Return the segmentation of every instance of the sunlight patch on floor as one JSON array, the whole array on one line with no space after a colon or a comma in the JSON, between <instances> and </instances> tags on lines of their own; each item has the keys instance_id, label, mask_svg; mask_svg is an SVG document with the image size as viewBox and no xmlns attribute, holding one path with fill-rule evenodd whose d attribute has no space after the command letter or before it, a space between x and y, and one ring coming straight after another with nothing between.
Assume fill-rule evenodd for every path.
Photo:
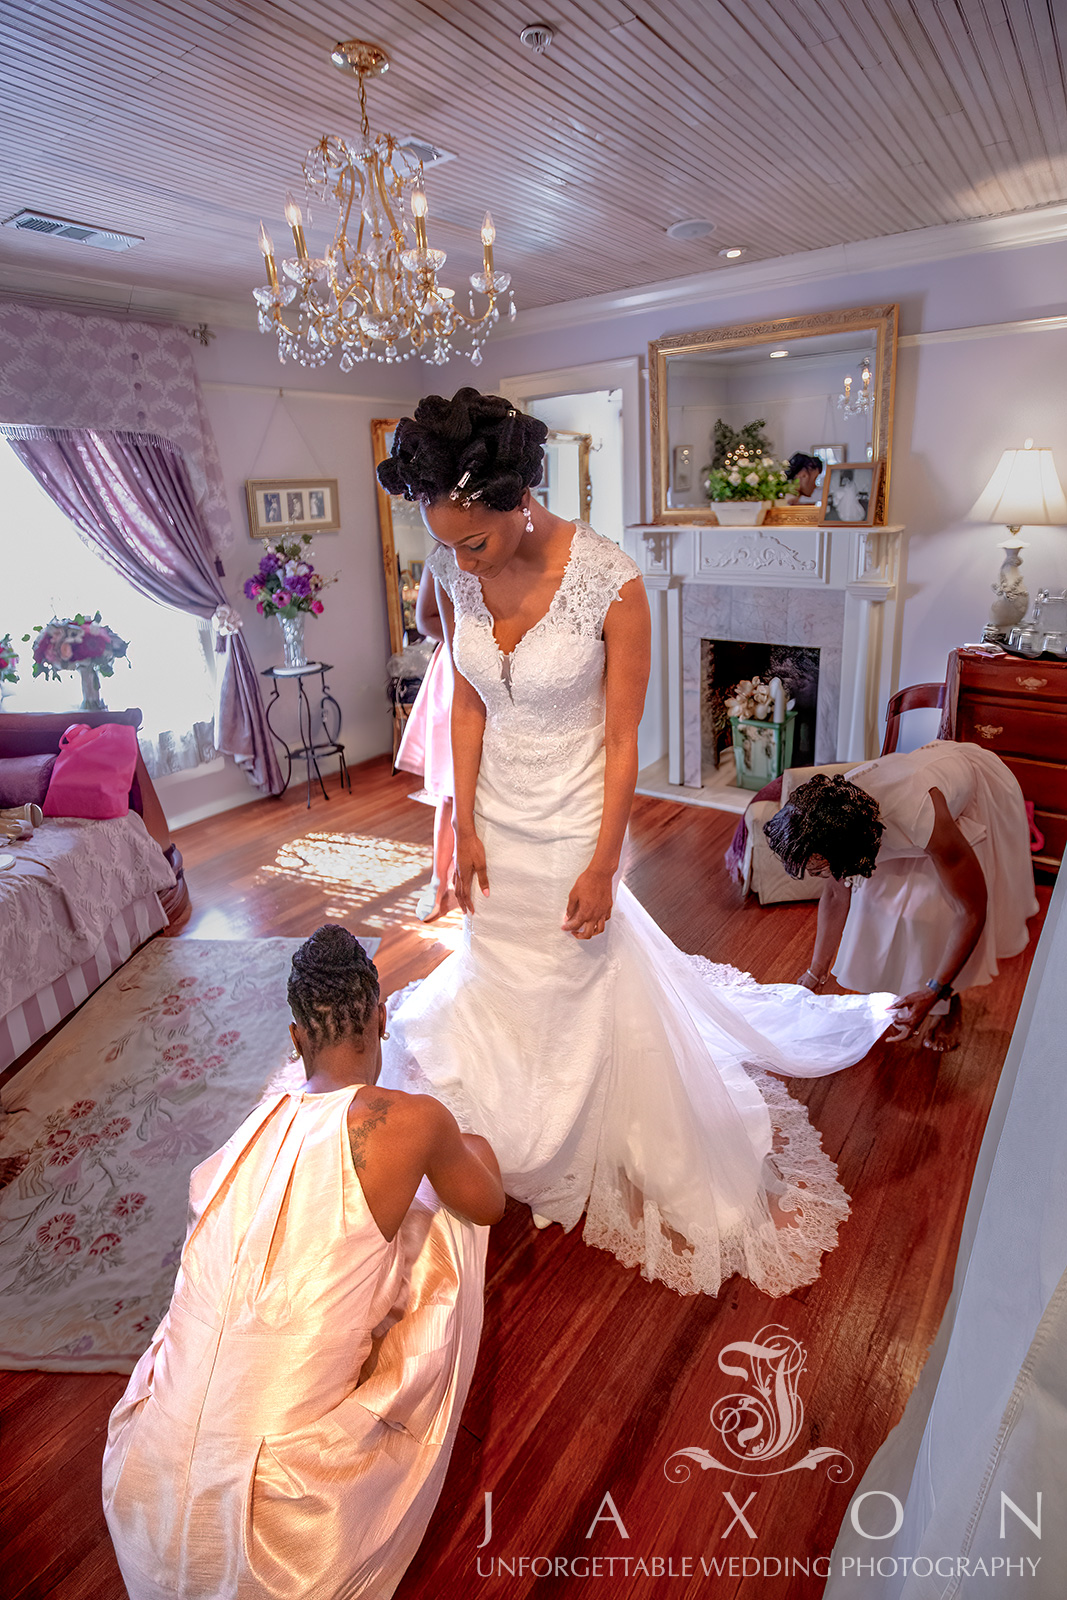
<instances>
[{"instance_id":1,"label":"sunlight patch on floor","mask_svg":"<svg viewBox=\"0 0 1067 1600\"><path fill-rule=\"evenodd\" d=\"M374 836L330 832L307 834L280 847L274 862L263 869L269 875L315 883L342 902L346 913L385 897L391 897L393 910L413 914L419 883L427 878L431 869L427 847Z\"/></svg>"},{"instance_id":2,"label":"sunlight patch on floor","mask_svg":"<svg viewBox=\"0 0 1067 1600\"><path fill-rule=\"evenodd\" d=\"M412 929L423 941L439 944L451 954L462 946L464 937L464 917L462 912L457 910L428 924L415 920Z\"/></svg>"}]
</instances>

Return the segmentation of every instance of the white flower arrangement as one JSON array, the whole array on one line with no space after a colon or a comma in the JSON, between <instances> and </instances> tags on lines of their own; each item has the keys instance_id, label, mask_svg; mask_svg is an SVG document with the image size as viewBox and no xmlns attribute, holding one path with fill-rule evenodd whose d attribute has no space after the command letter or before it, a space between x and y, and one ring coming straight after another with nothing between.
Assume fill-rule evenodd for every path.
<instances>
[{"instance_id":1,"label":"white flower arrangement","mask_svg":"<svg viewBox=\"0 0 1067 1600\"><path fill-rule=\"evenodd\" d=\"M786 464L777 462L771 456L749 456L742 450L737 450L728 455L722 468L704 468L704 490L709 501L752 500L775 501L787 492Z\"/></svg>"},{"instance_id":2,"label":"white flower arrangement","mask_svg":"<svg viewBox=\"0 0 1067 1600\"><path fill-rule=\"evenodd\" d=\"M725 696L725 706L728 717L735 717L746 720L774 720L776 689L783 702L785 711L794 710L795 703L791 698L786 702L780 681L776 678L764 684L757 674L751 679L742 680Z\"/></svg>"}]
</instances>

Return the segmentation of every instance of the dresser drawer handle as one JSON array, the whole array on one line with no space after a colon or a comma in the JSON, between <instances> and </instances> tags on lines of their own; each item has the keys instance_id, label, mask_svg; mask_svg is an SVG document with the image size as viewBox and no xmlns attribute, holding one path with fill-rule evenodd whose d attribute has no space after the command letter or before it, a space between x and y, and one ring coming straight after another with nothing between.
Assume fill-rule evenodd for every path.
<instances>
[{"instance_id":1,"label":"dresser drawer handle","mask_svg":"<svg viewBox=\"0 0 1067 1600\"><path fill-rule=\"evenodd\" d=\"M1003 733L1003 726L984 724L975 724L975 730L984 740L990 740Z\"/></svg>"},{"instance_id":2,"label":"dresser drawer handle","mask_svg":"<svg viewBox=\"0 0 1067 1600\"><path fill-rule=\"evenodd\" d=\"M1017 683L1021 688L1032 691L1047 685L1048 680L1044 678L1028 677L1017 677Z\"/></svg>"}]
</instances>

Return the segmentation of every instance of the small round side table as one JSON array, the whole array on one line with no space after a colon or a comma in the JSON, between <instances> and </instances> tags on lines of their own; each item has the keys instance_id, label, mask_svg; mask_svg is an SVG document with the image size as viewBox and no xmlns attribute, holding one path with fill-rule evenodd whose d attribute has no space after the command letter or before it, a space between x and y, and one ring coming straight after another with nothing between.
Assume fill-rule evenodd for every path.
<instances>
[{"instance_id":1,"label":"small round side table","mask_svg":"<svg viewBox=\"0 0 1067 1600\"><path fill-rule=\"evenodd\" d=\"M344 745L339 739L341 720L340 707L328 689L325 675L332 665L318 662L309 662L300 667L274 666L264 669L260 674L272 680L272 695L265 708L268 729L286 757L287 766L284 789L288 789L294 761L303 760L306 766L308 809L311 803L313 770L325 800L329 798L318 763L318 757L337 754L339 760L342 792L346 783L351 793L351 779L345 760ZM293 679L297 684L300 746L293 748L276 732L271 720L272 710L280 697L280 680ZM305 678L317 675L321 678L317 717L324 737L316 739L315 714L304 684Z\"/></svg>"}]
</instances>

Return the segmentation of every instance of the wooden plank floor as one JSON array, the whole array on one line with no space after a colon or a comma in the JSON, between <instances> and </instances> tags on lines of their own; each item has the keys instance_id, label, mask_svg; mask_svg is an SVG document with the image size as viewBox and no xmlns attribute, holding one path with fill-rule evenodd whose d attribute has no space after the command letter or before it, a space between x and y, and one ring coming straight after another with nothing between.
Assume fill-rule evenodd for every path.
<instances>
[{"instance_id":1,"label":"wooden plank floor","mask_svg":"<svg viewBox=\"0 0 1067 1600\"><path fill-rule=\"evenodd\" d=\"M973 1165L1029 966L1029 955L1009 963L997 985L973 997L963 1049L942 1060L912 1046L881 1046L859 1067L827 1079L795 1084L854 1201L852 1215L816 1284L776 1302L735 1277L718 1297L681 1298L554 1227L540 1234L515 1203L491 1234L485 1327L479 1362L445 1488L425 1541L397 1592L403 1600L451 1600L482 1593L494 1600L581 1591L584 1557L599 1557L597 1592L609 1598L644 1595L669 1578L673 1595L744 1600L815 1600L823 1588L814 1559L828 1554L861 1472L904 1406L933 1337L948 1290ZM226 938L305 934L327 919L382 937L378 963L386 992L428 972L458 939L459 919L426 929L412 915L428 871L432 811L407 801L412 779L392 776L384 757L354 770L353 794L305 809L300 791L198 823L179 834L195 909L186 936ZM99 1506L99 1469L108 1413L125 1385L121 1376L0 1373L0 1420L3 1426L1 1589L7 1600L119 1600L124 1595ZM678 945L749 969L766 981L793 979L808 961L814 927L813 903L761 908L728 881L721 861L735 818L639 797L635 805L627 881ZM669 1481L663 1466L674 1450L722 1447L708 1417L714 1402L739 1387L716 1365L719 1350L774 1323L785 1328L808 1352L800 1384L805 1423L786 1462L818 1443L844 1451L856 1469L846 1484L805 1470L763 1480L695 1470L687 1483ZM609 1492L628 1537L607 1516L588 1532ZM485 1491L493 1493L493 1539L483 1550ZM724 1495L733 1495L755 1537L737 1520Z\"/></svg>"}]
</instances>

